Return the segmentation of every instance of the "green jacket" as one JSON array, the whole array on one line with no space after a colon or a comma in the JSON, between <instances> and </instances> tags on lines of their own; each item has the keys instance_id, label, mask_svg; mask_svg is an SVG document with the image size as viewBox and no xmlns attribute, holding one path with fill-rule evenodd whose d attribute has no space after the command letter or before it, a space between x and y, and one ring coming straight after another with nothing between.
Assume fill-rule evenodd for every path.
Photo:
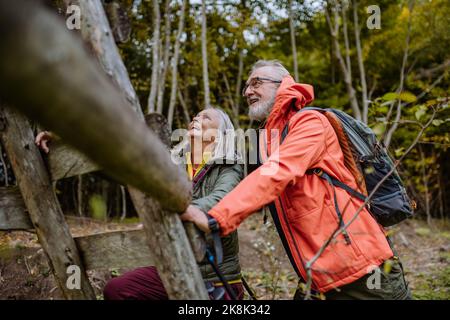
<instances>
[{"instance_id":1,"label":"green jacket","mask_svg":"<svg viewBox=\"0 0 450 320\"><path fill-rule=\"evenodd\" d=\"M236 164L207 164L201 171L207 170L205 175L195 184L193 191L193 198L192 205L196 206L206 213L227 194L235 187L236 187L243 178L243 170L242 165ZM223 262L218 266L224 275L225 279L230 281L240 278L239 250L238 237L237 231L235 231L225 237L222 237L223 257ZM199 265L202 275L204 280L208 281L221 282L205 258ZM211 239L208 236L207 241L208 245L212 248L214 247ZM196 175L200 176L201 172Z\"/></svg>"}]
</instances>

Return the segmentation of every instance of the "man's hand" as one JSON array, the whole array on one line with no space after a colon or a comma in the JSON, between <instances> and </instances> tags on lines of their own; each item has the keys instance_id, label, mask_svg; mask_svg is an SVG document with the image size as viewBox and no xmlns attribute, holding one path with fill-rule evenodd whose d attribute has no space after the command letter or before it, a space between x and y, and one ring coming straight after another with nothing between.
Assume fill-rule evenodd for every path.
<instances>
[{"instance_id":1,"label":"man's hand","mask_svg":"<svg viewBox=\"0 0 450 320\"><path fill-rule=\"evenodd\" d=\"M35 140L35 144L46 153L48 153L49 152L48 143L52 140L53 136L51 133L52 132L44 131L42 132L41 132L37 135Z\"/></svg>"},{"instance_id":2,"label":"man's hand","mask_svg":"<svg viewBox=\"0 0 450 320\"><path fill-rule=\"evenodd\" d=\"M192 222L201 230L206 233L209 233L210 231L208 223L208 219L204 212L202 211L198 208L192 205L189 205L185 212L180 216L180 217L182 221L188 221Z\"/></svg>"}]
</instances>

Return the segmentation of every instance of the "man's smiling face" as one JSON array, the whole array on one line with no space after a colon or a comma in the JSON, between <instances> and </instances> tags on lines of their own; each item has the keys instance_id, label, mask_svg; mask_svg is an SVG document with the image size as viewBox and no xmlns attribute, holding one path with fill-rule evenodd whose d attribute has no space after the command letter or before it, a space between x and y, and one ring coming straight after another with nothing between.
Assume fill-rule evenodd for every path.
<instances>
[{"instance_id":1,"label":"man's smiling face","mask_svg":"<svg viewBox=\"0 0 450 320\"><path fill-rule=\"evenodd\" d=\"M268 66L266 67L262 67L254 70L247 81L248 86L243 93L249 105L249 117L252 119L261 121L267 118L273 106L275 99L277 90L279 85L276 83L265 80L258 83L255 78L270 79L277 81L281 80L276 77L273 67ZM256 86L251 85L256 82Z\"/></svg>"}]
</instances>

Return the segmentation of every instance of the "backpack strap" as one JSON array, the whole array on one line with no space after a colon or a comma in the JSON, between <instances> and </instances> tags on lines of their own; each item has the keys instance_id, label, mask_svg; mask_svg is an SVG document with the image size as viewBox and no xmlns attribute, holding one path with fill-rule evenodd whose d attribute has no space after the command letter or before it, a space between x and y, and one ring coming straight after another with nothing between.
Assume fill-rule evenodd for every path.
<instances>
[{"instance_id":1,"label":"backpack strap","mask_svg":"<svg viewBox=\"0 0 450 320\"><path fill-rule=\"evenodd\" d=\"M364 201L366 200L366 196L350 187L339 180L331 176L320 168L307 169L306 174L314 174L329 183L333 189L333 193L335 209L339 220L339 227L343 227L344 225L342 214L339 208L335 187L340 187L346 191L352 196ZM281 135L281 139L280 144L282 144L288 134L289 122L284 126ZM320 108L312 107L305 107L298 111L299 112L308 110L312 110L321 112L325 112L325 110ZM351 239L345 229L343 235L345 239L347 244L351 244Z\"/></svg>"},{"instance_id":2,"label":"backpack strap","mask_svg":"<svg viewBox=\"0 0 450 320\"><path fill-rule=\"evenodd\" d=\"M331 176L319 168L313 168L306 171L307 174L315 174L327 181L334 186L340 187L345 190L354 197L364 201L368 198L365 195L345 184L339 180ZM289 122L288 122L283 129L281 136L280 144L282 144L288 134ZM323 113L326 111L320 108L314 107L306 107L299 110L298 112L306 111L307 110L311 110L318 111Z\"/></svg>"},{"instance_id":3,"label":"backpack strap","mask_svg":"<svg viewBox=\"0 0 450 320\"><path fill-rule=\"evenodd\" d=\"M339 187L343 189L353 196L363 201L364 201L368 198L366 196L352 188L346 184L335 178L329 175L321 169L319 168L313 168L315 169L310 169L305 173L310 174L314 174L318 176L327 181L334 186Z\"/></svg>"},{"instance_id":4,"label":"backpack strap","mask_svg":"<svg viewBox=\"0 0 450 320\"><path fill-rule=\"evenodd\" d=\"M307 170L306 174L314 174L328 182L331 186L333 190L334 203L337 216L338 216L339 222L339 226L340 228L344 227L344 224L342 214L339 208L335 187L335 182L337 182L341 183L340 181L332 177L322 170L318 168L313 169ZM347 244L351 244L351 240L346 230L344 228L343 233L343 235ZM342 183L342 185L346 186L346 185Z\"/></svg>"}]
</instances>

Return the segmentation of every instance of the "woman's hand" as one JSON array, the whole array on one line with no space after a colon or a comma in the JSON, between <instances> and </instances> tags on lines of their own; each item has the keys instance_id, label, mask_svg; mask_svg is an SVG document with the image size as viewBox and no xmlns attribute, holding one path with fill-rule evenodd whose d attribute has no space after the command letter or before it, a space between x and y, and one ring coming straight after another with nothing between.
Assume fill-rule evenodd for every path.
<instances>
[{"instance_id":1,"label":"woman's hand","mask_svg":"<svg viewBox=\"0 0 450 320\"><path fill-rule=\"evenodd\" d=\"M180 217L182 221L188 221L192 222L201 230L206 233L209 233L210 231L208 223L208 219L204 212L202 211L198 208L192 205L189 205L185 212L180 216Z\"/></svg>"},{"instance_id":2,"label":"woman's hand","mask_svg":"<svg viewBox=\"0 0 450 320\"><path fill-rule=\"evenodd\" d=\"M42 132L41 132L37 135L35 140L35 144L46 153L50 152L49 151L48 144L53 138L52 132L44 131Z\"/></svg>"}]
</instances>

